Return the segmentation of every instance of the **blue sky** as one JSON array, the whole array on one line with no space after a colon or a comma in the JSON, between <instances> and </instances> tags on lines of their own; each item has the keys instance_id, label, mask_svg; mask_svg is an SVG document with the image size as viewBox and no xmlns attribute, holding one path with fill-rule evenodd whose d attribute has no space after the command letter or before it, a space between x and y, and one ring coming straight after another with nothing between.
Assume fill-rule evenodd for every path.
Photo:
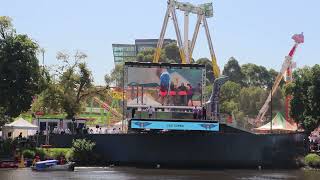
<instances>
[{"instance_id":1,"label":"blue sky","mask_svg":"<svg viewBox=\"0 0 320 180\"><path fill-rule=\"evenodd\" d=\"M36 0L21 1L17 0L1 0L0 7L0 15L12 16L14 25L18 32L27 34L46 49L45 64L57 64L56 53L62 50L72 53L78 50L84 51L88 56L87 62L94 76L95 84L103 84L104 75L114 67L111 43L134 43L135 38L158 38L166 7L166 0L56 0L52 1ZM214 17L208 20L214 47L219 65L221 70L229 57L234 56L241 64L250 62L279 70L283 60L293 44L291 37L294 33L304 32L305 42L297 51L295 58L298 67L319 63L320 41L320 20L320 0L269 0L265 1L259 0L214 0ZM209 57L209 51L203 28L201 29L194 52L194 58ZM165 38L176 38L171 20ZM196 4L211 2L206 0L190 0L189 2ZM190 17L190 32L194 29L195 17ZM183 19L179 14L179 21L182 32Z\"/></svg>"}]
</instances>

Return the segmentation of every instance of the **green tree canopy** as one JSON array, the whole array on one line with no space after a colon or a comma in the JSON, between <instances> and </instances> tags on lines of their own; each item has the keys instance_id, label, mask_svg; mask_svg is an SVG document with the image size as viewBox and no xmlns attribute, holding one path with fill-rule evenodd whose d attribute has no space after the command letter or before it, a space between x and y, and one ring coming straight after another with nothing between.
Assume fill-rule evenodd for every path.
<instances>
[{"instance_id":1,"label":"green tree canopy","mask_svg":"<svg viewBox=\"0 0 320 180\"><path fill-rule=\"evenodd\" d=\"M199 64L205 65L206 71L207 84L208 83L213 83L214 79L213 71L212 67L212 63L211 60L210 60L207 58L201 58L197 60L196 63Z\"/></svg>"},{"instance_id":2,"label":"green tree canopy","mask_svg":"<svg viewBox=\"0 0 320 180\"><path fill-rule=\"evenodd\" d=\"M267 69L263 66L259 66L255 64L249 63L248 64L244 64L241 66L241 70L245 77L243 82L245 86L249 87L250 86L254 86L264 88L266 88L270 86L270 82L272 82L272 78Z\"/></svg>"},{"instance_id":3,"label":"green tree canopy","mask_svg":"<svg viewBox=\"0 0 320 180\"><path fill-rule=\"evenodd\" d=\"M293 98L291 102L291 115L294 120L298 123L302 125L307 132L310 132L320 125L320 120L320 77L320 65L315 65L312 67L305 67L294 71L293 76L295 80L293 84L288 87L286 92L293 95Z\"/></svg>"},{"instance_id":4,"label":"green tree canopy","mask_svg":"<svg viewBox=\"0 0 320 180\"><path fill-rule=\"evenodd\" d=\"M223 71L223 75L225 75L229 77L229 80L239 84L242 84L244 77L243 72L242 74L241 67L239 65L238 61L233 57L231 57L228 61L226 65L224 67Z\"/></svg>"},{"instance_id":5,"label":"green tree canopy","mask_svg":"<svg viewBox=\"0 0 320 180\"><path fill-rule=\"evenodd\" d=\"M36 101L33 105L32 109L35 111L43 111L47 113L58 112L63 111L67 114L67 118L72 118L81 111L82 104L87 96L90 95L92 84L93 79L90 71L87 66L85 62L87 55L79 51L78 50L72 58L68 53L60 52L57 53L57 59L61 61L61 65L56 68L51 76L47 77L47 84L46 89L41 92Z\"/></svg>"},{"instance_id":6,"label":"green tree canopy","mask_svg":"<svg viewBox=\"0 0 320 180\"><path fill-rule=\"evenodd\" d=\"M159 62L174 63L181 63L181 59L180 57L179 50L178 46L174 43L172 43L165 45L165 46L161 51L160 55ZM154 57L155 50L154 48L150 48L140 52L137 55L137 61L140 62L152 62Z\"/></svg>"},{"instance_id":7,"label":"green tree canopy","mask_svg":"<svg viewBox=\"0 0 320 180\"><path fill-rule=\"evenodd\" d=\"M40 88L39 85L40 73L37 56L38 45L26 35L16 34L12 26L11 19L5 16L0 16L0 95L1 99L0 104L0 124L5 123L3 119L10 119L19 116L21 112L26 111L30 108L34 95L39 92Z\"/></svg>"}]
</instances>

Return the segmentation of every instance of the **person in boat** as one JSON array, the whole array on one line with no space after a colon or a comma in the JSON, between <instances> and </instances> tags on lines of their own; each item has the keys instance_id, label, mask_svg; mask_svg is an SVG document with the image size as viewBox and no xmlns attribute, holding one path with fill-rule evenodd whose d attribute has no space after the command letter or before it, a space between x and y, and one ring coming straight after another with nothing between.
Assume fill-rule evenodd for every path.
<instances>
[{"instance_id":1,"label":"person in boat","mask_svg":"<svg viewBox=\"0 0 320 180\"><path fill-rule=\"evenodd\" d=\"M61 165L65 164L65 159L63 155L61 155L60 158L59 162L60 164Z\"/></svg>"},{"instance_id":2,"label":"person in boat","mask_svg":"<svg viewBox=\"0 0 320 180\"><path fill-rule=\"evenodd\" d=\"M178 94L180 97L180 105L186 105L186 101L187 89L185 85L183 84L185 83L181 83L181 84L178 89L179 89Z\"/></svg>"},{"instance_id":3,"label":"person in boat","mask_svg":"<svg viewBox=\"0 0 320 180\"><path fill-rule=\"evenodd\" d=\"M35 162L38 162L40 161L40 157L39 156L35 156L34 160L33 158L32 166L33 166L37 163Z\"/></svg>"},{"instance_id":4,"label":"person in boat","mask_svg":"<svg viewBox=\"0 0 320 180\"><path fill-rule=\"evenodd\" d=\"M193 99L192 101L193 93L193 89L191 85L191 84L188 83L187 86L187 105L189 105L190 100L191 102L191 106L193 106Z\"/></svg>"}]
</instances>

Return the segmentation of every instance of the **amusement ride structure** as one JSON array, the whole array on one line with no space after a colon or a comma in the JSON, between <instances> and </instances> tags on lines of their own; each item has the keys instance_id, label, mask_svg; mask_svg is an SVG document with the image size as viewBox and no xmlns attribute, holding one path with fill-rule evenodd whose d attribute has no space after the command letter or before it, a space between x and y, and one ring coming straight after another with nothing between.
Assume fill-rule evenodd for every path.
<instances>
[{"instance_id":1,"label":"amusement ride structure","mask_svg":"<svg viewBox=\"0 0 320 180\"><path fill-rule=\"evenodd\" d=\"M207 18L213 17L213 8L212 3L207 3L198 5L194 5L190 3L186 2L179 2L175 0L168 0L168 4L163 23L161 30L160 36L154 56L153 62L158 63L160 56L161 51L168 22L170 16L172 18L176 34L182 64L190 64L193 52L197 38L201 23L203 23L207 39L211 57L213 72L214 81L212 93L207 104L211 104L210 105L211 112L213 119L219 119L219 97L220 87L229 79L225 76L220 76L220 70L218 66L213 46L207 21ZM189 32L189 14L191 13L197 15L197 20L191 43L189 46L189 40L188 36ZM184 12L184 40L182 43L182 39L179 26L178 21L176 14L176 9Z\"/></svg>"},{"instance_id":2,"label":"amusement ride structure","mask_svg":"<svg viewBox=\"0 0 320 180\"><path fill-rule=\"evenodd\" d=\"M299 45L299 44L304 43L304 37L303 33L300 34L296 34L292 36L292 40L293 39L295 43L291 49L288 55L289 56L286 56L281 68L280 72L276 78L271 91L268 96L264 104L260 110L256 118L256 121L259 122L263 121L263 119L267 111L268 111L269 105L272 99L272 97L275 93L283 77L287 85L288 84L292 82L292 69L295 68L295 64L292 60L296 50ZM286 96L285 107L285 117L288 122L293 122L290 118L290 100L293 98L289 95Z\"/></svg>"},{"instance_id":3,"label":"amusement ride structure","mask_svg":"<svg viewBox=\"0 0 320 180\"><path fill-rule=\"evenodd\" d=\"M93 102L97 103L101 108L107 111L106 116L107 117L104 117L104 113L101 113L101 119L105 119L106 126L111 124L111 117L121 120L123 117L122 113L121 113L116 109L119 108L120 101L122 101L123 96L123 92L120 91L115 88L110 88L110 90L109 88L105 94L105 97L110 100L103 101L98 97L97 96L93 96L91 100L91 105L90 110L92 113L93 103Z\"/></svg>"}]
</instances>

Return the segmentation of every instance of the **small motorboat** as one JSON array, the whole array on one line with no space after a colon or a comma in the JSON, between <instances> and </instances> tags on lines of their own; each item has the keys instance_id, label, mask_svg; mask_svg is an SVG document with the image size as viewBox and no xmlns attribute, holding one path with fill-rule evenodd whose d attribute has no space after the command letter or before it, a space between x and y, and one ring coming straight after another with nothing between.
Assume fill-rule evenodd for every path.
<instances>
[{"instance_id":1,"label":"small motorboat","mask_svg":"<svg viewBox=\"0 0 320 180\"><path fill-rule=\"evenodd\" d=\"M42 161L36 162L34 166L30 167L33 169L31 170L40 171L73 171L74 169L74 162L69 162L65 164L58 164L58 160L45 160L47 161Z\"/></svg>"}]
</instances>

